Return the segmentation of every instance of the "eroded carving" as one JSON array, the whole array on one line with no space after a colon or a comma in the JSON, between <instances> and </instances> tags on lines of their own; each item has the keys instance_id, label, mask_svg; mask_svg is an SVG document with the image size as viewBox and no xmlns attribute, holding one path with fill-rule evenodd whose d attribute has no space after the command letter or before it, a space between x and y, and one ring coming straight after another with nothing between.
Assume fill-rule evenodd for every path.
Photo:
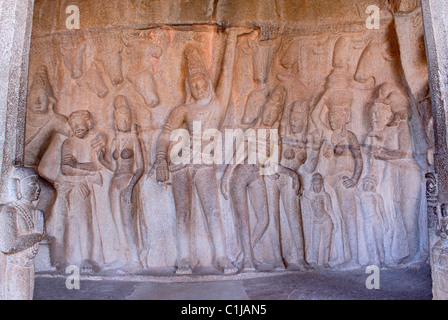
<instances>
[{"instance_id":1,"label":"eroded carving","mask_svg":"<svg viewBox=\"0 0 448 320\"><path fill-rule=\"evenodd\" d=\"M15 186L18 200L1 206L0 211L0 249L6 256L6 264L3 276L3 297L7 300L32 300L34 292L34 258L38 251L38 243L45 237L44 218L44 214L32 204L39 199L41 190L39 184L39 178L36 171L31 168L16 168L13 174L13 179Z\"/></svg>"},{"instance_id":2,"label":"eroded carving","mask_svg":"<svg viewBox=\"0 0 448 320\"><path fill-rule=\"evenodd\" d=\"M60 269L69 264L79 265L83 272L148 272L154 268L179 274L278 270L310 270L314 267L350 269L372 264L389 267L419 265L426 256L422 171L431 166L431 131L426 138L422 133L432 125L423 81L416 81L418 91L412 86L413 65L403 63L403 38L407 33L385 19L380 30L365 31L348 24L336 33L316 27L316 31L279 27L266 21L261 28L243 29L204 24L170 25L160 24L144 30L139 26L90 30L81 35L61 32L63 41L51 42L55 50L48 50L48 57L34 56L26 126L25 165L36 169L46 180L38 207L51 214L48 226L49 234L55 237L51 251L54 265ZM443 224L443 212L428 202L433 213L433 224ZM267 150L267 157L250 162L250 151L257 156L260 149ZM60 60L62 55L64 66L52 66L49 59ZM416 9L409 20L419 29ZM265 141L257 141L263 129L268 131ZM396 9L404 16L402 5L410 2L401 1ZM46 36L34 40L45 47ZM235 163L242 149L244 162ZM245 135L245 140L237 137L237 131ZM427 189L432 200L431 182ZM229 128L235 135L227 138Z\"/></svg>"}]
</instances>

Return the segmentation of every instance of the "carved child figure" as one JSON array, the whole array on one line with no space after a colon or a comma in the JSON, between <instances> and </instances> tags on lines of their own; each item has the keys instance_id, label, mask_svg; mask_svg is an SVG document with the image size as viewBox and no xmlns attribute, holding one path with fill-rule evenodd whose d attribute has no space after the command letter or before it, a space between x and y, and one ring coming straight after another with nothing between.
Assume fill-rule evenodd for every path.
<instances>
[{"instance_id":1,"label":"carved child figure","mask_svg":"<svg viewBox=\"0 0 448 320\"><path fill-rule=\"evenodd\" d=\"M330 256L331 242L334 226L338 226L332 207L331 197L324 189L324 183L322 175L319 173L315 173L312 178L312 191L305 191L304 196L310 203L313 213L312 247L312 252L315 259L315 265L322 265L326 268L332 268L329 264Z\"/></svg>"},{"instance_id":2,"label":"carved child figure","mask_svg":"<svg viewBox=\"0 0 448 320\"><path fill-rule=\"evenodd\" d=\"M376 186L377 184L375 176L365 176L362 182L362 191L358 189L356 193L360 201L364 222L364 227L370 261L371 265L383 266L385 259L383 227L387 233L389 224L385 213L383 197L376 191Z\"/></svg>"},{"instance_id":3,"label":"carved child figure","mask_svg":"<svg viewBox=\"0 0 448 320\"><path fill-rule=\"evenodd\" d=\"M39 184L39 178L36 171L30 168L16 168L13 176L16 184L18 201L13 202L0 206L0 249L6 256L6 264L5 273L3 279L3 297L7 300L32 300L34 289L34 259L38 250L38 243L45 237L44 222L44 216L42 211L36 209L33 202L38 200L41 190Z\"/></svg>"}]
</instances>

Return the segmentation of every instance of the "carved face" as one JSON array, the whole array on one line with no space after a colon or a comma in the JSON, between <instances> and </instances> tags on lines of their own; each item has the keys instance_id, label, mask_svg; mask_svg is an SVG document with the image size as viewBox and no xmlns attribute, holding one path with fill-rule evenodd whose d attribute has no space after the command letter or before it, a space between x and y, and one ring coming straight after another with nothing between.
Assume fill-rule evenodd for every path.
<instances>
[{"instance_id":1,"label":"carved face","mask_svg":"<svg viewBox=\"0 0 448 320\"><path fill-rule=\"evenodd\" d=\"M345 108L342 106L332 106L329 113L329 123L332 130L338 130L342 129L347 122L347 114Z\"/></svg>"},{"instance_id":2,"label":"carved face","mask_svg":"<svg viewBox=\"0 0 448 320\"><path fill-rule=\"evenodd\" d=\"M85 118L79 117L74 117L69 123L73 132L76 137L83 140L89 131L89 125Z\"/></svg>"},{"instance_id":3,"label":"carved face","mask_svg":"<svg viewBox=\"0 0 448 320\"><path fill-rule=\"evenodd\" d=\"M380 88L378 93L378 97L383 100L387 100L394 91L397 91L397 88L393 85L389 83L384 83Z\"/></svg>"},{"instance_id":4,"label":"carved face","mask_svg":"<svg viewBox=\"0 0 448 320\"><path fill-rule=\"evenodd\" d=\"M194 74L189 80L190 87L193 98L198 101L201 100L205 99L210 96L210 93L209 82L207 78L204 74L198 73L199 74Z\"/></svg>"},{"instance_id":5,"label":"carved face","mask_svg":"<svg viewBox=\"0 0 448 320\"><path fill-rule=\"evenodd\" d=\"M373 129L377 130L381 130L389 123L391 119L392 113L390 109L391 108L386 105L382 104L376 104L370 108L370 118L371 124Z\"/></svg>"},{"instance_id":6,"label":"carved face","mask_svg":"<svg viewBox=\"0 0 448 320\"><path fill-rule=\"evenodd\" d=\"M290 126L292 133L297 134L303 132L307 125L308 119L308 112L304 108L299 105L294 104L290 117Z\"/></svg>"},{"instance_id":7,"label":"carved face","mask_svg":"<svg viewBox=\"0 0 448 320\"><path fill-rule=\"evenodd\" d=\"M266 127L271 127L277 122L280 115L280 108L279 108L274 105L269 105L269 101L263 113L262 120L262 124Z\"/></svg>"},{"instance_id":8,"label":"carved face","mask_svg":"<svg viewBox=\"0 0 448 320\"><path fill-rule=\"evenodd\" d=\"M37 201L39 198L41 190L38 180L39 179L35 176L23 179L20 183L20 191L22 196L25 200L32 201Z\"/></svg>"},{"instance_id":9,"label":"carved face","mask_svg":"<svg viewBox=\"0 0 448 320\"><path fill-rule=\"evenodd\" d=\"M48 113L50 102L48 95L44 89L38 88L40 89L33 89L30 94L30 110L32 113L39 114L44 114Z\"/></svg>"},{"instance_id":10,"label":"carved face","mask_svg":"<svg viewBox=\"0 0 448 320\"><path fill-rule=\"evenodd\" d=\"M322 191L323 183L322 179L318 178L316 178L312 180L312 188L315 193L320 193Z\"/></svg>"},{"instance_id":11,"label":"carved face","mask_svg":"<svg viewBox=\"0 0 448 320\"><path fill-rule=\"evenodd\" d=\"M123 106L118 107L114 114L116 129L121 132L128 132L131 130L132 122L132 116L130 110L127 106L123 105Z\"/></svg>"}]
</instances>

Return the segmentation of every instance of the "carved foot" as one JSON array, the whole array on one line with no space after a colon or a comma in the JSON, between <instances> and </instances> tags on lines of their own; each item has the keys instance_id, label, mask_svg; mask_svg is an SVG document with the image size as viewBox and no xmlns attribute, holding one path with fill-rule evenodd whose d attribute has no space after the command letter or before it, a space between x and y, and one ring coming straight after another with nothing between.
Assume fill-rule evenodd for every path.
<instances>
[{"instance_id":1,"label":"carved foot","mask_svg":"<svg viewBox=\"0 0 448 320\"><path fill-rule=\"evenodd\" d=\"M353 261L349 261L345 262L336 266L336 269L341 270L350 270L359 269L361 267L357 262Z\"/></svg>"},{"instance_id":2,"label":"carved foot","mask_svg":"<svg viewBox=\"0 0 448 320\"><path fill-rule=\"evenodd\" d=\"M288 269L290 269L294 271L306 272L310 271L314 271L317 266L314 262L314 264L309 264L303 260L299 260L295 262L288 265Z\"/></svg>"},{"instance_id":3,"label":"carved foot","mask_svg":"<svg viewBox=\"0 0 448 320\"><path fill-rule=\"evenodd\" d=\"M192 269L190 266L188 261L184 259L185 260L180 261L177 268L175 272L178 275L188 275L192 274Z\"/></svg>"},{"instance_id":4,"label":"carved foot","mask_svg":"<svg viewBox=\"0 0 448 320\"><path fill-rule=\"evenodd\" d=\"M285 271L286 270L285 265L282 260L278 260L274 265L274 271L279 272Z\"/></svg>"},{"instance_id":5,"label":"carved foot","mask_svg":"<svg viewBox=\"0 0 448 320\"><path fill-rule=\"evenodd\" d=\"M238 268L235 267L230 261L227 257L223 257L218 259L216 265L217 265L217 269L221 271L225 274L233 274L238 272Z\"/></svg>"},{"instance_id":6,"label":"carved foot","mask_svg":"<svg viewBox=\"0 0 448 320\"><path fill-rule=\"evenodd\" d=\"M252 262L254 261L249 260L245 260L242 267L241 272L255 272L256 270L256 265Z\"/></svg>"},{"instance_id":7,"label":"carved foot","mask_svg":"<svg viewBox=\"0 0 448 320\"><path fill-rule=\"evenodd\" d=\"M140 262L131 262L127 264L122 268L122 269L126 272L131 274L142 270L142 266Z\"/></svg>"}]
</instances>

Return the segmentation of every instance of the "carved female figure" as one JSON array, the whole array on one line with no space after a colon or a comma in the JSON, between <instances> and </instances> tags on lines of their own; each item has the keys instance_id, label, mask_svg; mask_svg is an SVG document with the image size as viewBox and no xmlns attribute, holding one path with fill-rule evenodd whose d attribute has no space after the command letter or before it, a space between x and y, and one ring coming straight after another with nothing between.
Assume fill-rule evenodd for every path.
<instances>
[{"instance_id":1,"label":"carved female figure","mask_svg":"<svg viewBox=\"0 0 448 320\"><path fill-rule=\"evenodd\" d=\"M94 193L93 184L102 185L102 178L99 172L99 167L96 161L96 153L95 149L91 147L91 140L95 137L91 132L91 113L82 109L71 114L68 121L72 131L72 137L68 138L62 145L61 158L61 168L62 176L57 182L58 186L59 196L65 199L67 211L65 221L64 235L65 251L65 263L67 264L80 266L84 271L93 271L94 267L93 244L94 230L94 226L97 222L93 215L94 199ZM97 261L98 264L103 261Z\"/></svg>"},{"instance_id":2,"label":"carved female figure","mask_svg":"<svg viewBox=\"0 0 448 320\"><path fill-rule=\"evenodd\" d=\"M366 151L369 157L367 162L369 173L377 175L383 188L390 191L393 204L394 212L389 221L393 221L394 233L394 241L405 238L408 246L399 245L399 250L393 253L395 260L408 256L407 262L418 262L418 255L420 239L419 222L422 180L420 169L413 155L411 137L408 123L404 121L397 121L393 126L389 126L394 117L391 106L377 101L370 108L369 112L372 128L365 141ZM401 235L397 228L400 223L404 223L405 235Z\"/></svg>"},{"instance_id":3,"label":"carved female figure","mask_svg":"<svg viewBox=\"0 0 448 320\"><path fill-rule=\"evenodd\" d=\"M132 199L134 188L144 172L144 165L142 149L138 136L132 129L132 113L126 97L122 96L118 96L115 100L114 105L114 118L116 133L115 139L112 142L111 155L106 156L106 151L104 148L99 150L98 159L105 167L114 172L109 191L110 203L113 217L117 230L120 244L124 260L128 263L123 267L128 271L134 271L140 269L141 265L138 253L136 232L133 220L133 210Z\"/></svg>"},{"instance_id":4,"label":"carved female figure","mask_svg":"<svg viewBox=\"0 0 448 320\"><path fill-rule=\"evenodd\" d=\"M357 184L361 176L363 165L362 155L359 143L355 134L347 129L347 125L350 121L351 115L349 100L348 101L341 91L338 95L333 95L332 101L324 103L319 103L312 112L312 119L317 129L323 131L324 140L321 149L321 154L329 161L327 181L334 190L343 220L342 228L343 236L347 238L349 247L345 250L345 258L349 260L342 267L350 268L358 266L358 237L356 196L353 189ZM321 116L325 104L328 108L328 125L322 120ZM350 253L351 258L347 258Z\"/></svg>"}]
</instances>

